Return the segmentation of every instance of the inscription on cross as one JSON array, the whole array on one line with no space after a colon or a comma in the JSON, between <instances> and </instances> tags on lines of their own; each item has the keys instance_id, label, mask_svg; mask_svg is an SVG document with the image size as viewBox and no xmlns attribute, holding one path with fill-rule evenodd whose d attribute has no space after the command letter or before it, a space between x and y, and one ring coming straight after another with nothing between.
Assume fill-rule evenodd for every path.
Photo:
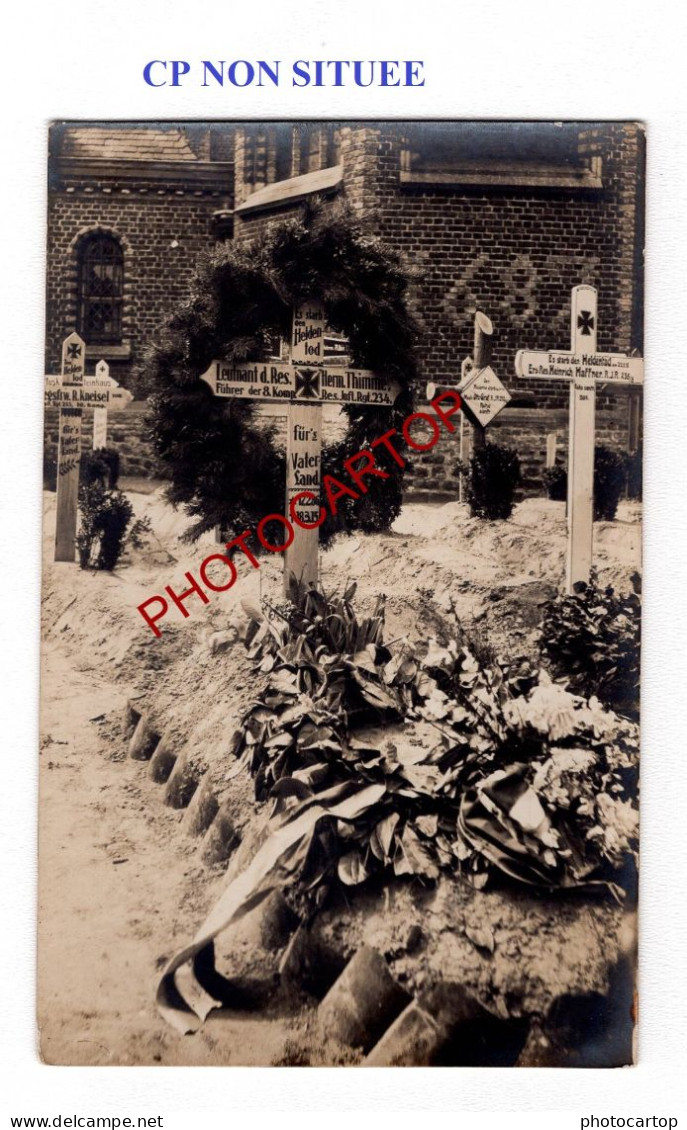
<instances>
[{"instance_id":1,"label":"inscription on cross","mask_svg":"<svg viewBox=\"0 0 687 1130\"><path fill-rule=\"evenodd\" d=\"M597 290L589 285L578 285L571 290L571 351L518 351L515 362L517 376L532 379L567 380L570 385L568 481L568 541L566 565L566 592L572 593L577 582L588 582L592 563L594 446L596 389L598 384L615 383L638 385L643 383L643 359L622 354L597 352Z\"/></svg>"},{"instance_id":2,"label":"inscription on cross","mask_svg":"<svg viewBox=\"0 0 687 1130\"><path fill-rule=\"evenodd\" d=\"M318 532L320 508L322 420L322 402L333 402L391 408L401 389L396 383L372 371L349 367L342 358L327 356L326 342L328 330L324 306L317 300L307 300L293 309L291 341L287 357L278 362L248 361L232 366L216 359L200 377L218 397L236 397L283 402L287 419L285 512L296 514L302 526L295 525L293 542L286 548L284 564L284 587L287 592L290 573L306 583L316 582L318 575Z\"/></svg>"}]
</instances>

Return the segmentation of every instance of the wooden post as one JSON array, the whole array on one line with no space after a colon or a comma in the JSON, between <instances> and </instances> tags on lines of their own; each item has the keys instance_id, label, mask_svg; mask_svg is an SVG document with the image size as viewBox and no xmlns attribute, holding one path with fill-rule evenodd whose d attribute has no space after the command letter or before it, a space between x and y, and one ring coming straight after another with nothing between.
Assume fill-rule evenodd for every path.
<instances>
[{"instance_id":1,"label":"wooden post","mask_svg":"<svg viewBox=\"0 0 687 1130\"><path fill-rule=\"evenodd\" d=\"M460 440L459 456L461 463L468 468L473 451L473 441L474 429L467 421L463 412L460 413L460 430L459 434ZM459 474L459 502L466 502L466 490L467 472Z\"/></svg>"},{"instance_id":2,"label":"wooden post","mask_svg":"<svg viewBox=\"0 0 687 1130\"><path fill-rule=\"evenodd\" d=\"M474 323L474 341L473 352L474 370L480 370L487 367L490 363L493 344L493 324L486 314L479 311L475 314ZM486 429L477 423L473 427L473 452L486 446Z\"/></svg>"},{"instance_id":3,"label":"wooden post","mask_svg":"<svg viewBox=\"0 0 687 1130\"><path fill-rule=\"evenodd\" d=\"M322 409L320 403L314 404L292 402L289 407L287 421L286 513L288 517L293 498L307 490L314 496L314 502L303 498L293 509L301 522L313 526L312 530L295 527L296 536L286 551L284 567L284 591L288 594L288 583L291 572L300 582L315 583L318 579L318 528L315 524L319 520L321 473L321 439Z\"/></svg>"},{"instance_id":4,"label":"wooden post","mask_svg":"<svg viewBox=\"0 0 687 1130\"><path fill-rule=\"evenodd\" d=\"M567 513L568 523L568 540L565 583L567 594L572 593L577 582L588 583L592 564L595 401L597 384L642 385L644 378L644 366L641 357L606 352L597 354L597 291L589 285L578 285L571 290L571 350L518 350L515 361L516 374L526 379L561 380L570 382L570 399Z\"/></svg>"},{"instance_id":5,"label":"wooden post","mask_svg":"<svg viewBox=\"0 0 687 1130\"><path fill-rule=\"evenodd\" d=\"M93 450L107 447L107 407L104 408L95 408L93 414ZM95 373L97 379L107 383L109 380L109 366L105 360L101 359L96 366Z\"/></svg>"},{"instance_id":6,"label":"wooden post","mask_svg":"<svg viewBox=\"0 0 687 1130\"><path fill-rule=\"evenodd\" d=\"M633 454L638 450L641 431L640 423L641 417L641 407L642 393L640 389L631 388L629 391L628 404L628 453Z\"/></svg>"},{"instance_id":7,"label":"wooden post","mask_svg":"<svg viewBox=\"0 0 687 1130\"><path fill-rule=\"evenodd\" d=\"M548 433L546 439L546 469L555 467L557 449L557 442L558 434L555 430L554 432Z\"/></svg>"},{"instance_id":8,"label":"wooden post","mask_svg":"<svg viewBox=\"0 0 687 1130\"><path fill-rule=\"evenodd\" d=\"M55 544L55 560L74 563L81 445L82 408L78 402L73 406L60 406L57 475L56 527ZM72 333L63 341L61 368L62 385L66 389L79 387L83 384L85 352L85 343L76 333Z\"/></svg>"},{"instance_id":9,"label":"wooden post","mask_svg":"<svg viewBox=\"0 0 687 1130\"><path fill-rule=\"evenodd\" d=\"M289 359L292 366L304 366L296 376L296 390L287 412L286 477L286 515L294 498L306 490L314 496L314 501L303 498L294 510L302 523L310 524L318 522L320 505L322 410L321 400L321 371L325 363L324 343L326 317L323 305L317 300L308 300L294 307ZM318 579L319 528L305 529L294 525L295 538L284 554L284 593L288 595L289 578L292 573L299 582L316 583ZM307 396L312 396L314 401L308 404Z\"/></svg>"},{"instance_id":10,"label":"wooden post","mask_svg":"<svg viewBox=\"0 0 687 1130\"><path fill-rule=\"evenodd\" d=\"M566 565L566 593L571 594L576 583L589 581L592 559L593 525L593 489L596 381L593 375L576 376L570 383L570 426L568 472L568 551ZM595 288L587 285L573 287L571 306L571 352L576 355L597 353L597 293Z\"/></svg>"}]
</instances>

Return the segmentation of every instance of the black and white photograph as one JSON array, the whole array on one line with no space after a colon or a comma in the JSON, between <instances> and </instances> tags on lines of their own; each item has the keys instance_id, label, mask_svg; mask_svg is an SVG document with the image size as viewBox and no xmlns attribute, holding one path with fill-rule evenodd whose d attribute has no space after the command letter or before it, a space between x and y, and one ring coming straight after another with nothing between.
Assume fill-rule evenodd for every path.
<instances>
[{"instance_id":1,"label":"black and white photograph","mask_svg":"<svg viewBox=\"0 0 687 1130\"><path fill-rule=\"evenodd\" d=\"M46 137L47 221L37 960L37 1002L41 1057L54 1066L495 1067L615 1068L636 1062L646 127L636 120L53 120Z\"/></svg>"}]
</instances>

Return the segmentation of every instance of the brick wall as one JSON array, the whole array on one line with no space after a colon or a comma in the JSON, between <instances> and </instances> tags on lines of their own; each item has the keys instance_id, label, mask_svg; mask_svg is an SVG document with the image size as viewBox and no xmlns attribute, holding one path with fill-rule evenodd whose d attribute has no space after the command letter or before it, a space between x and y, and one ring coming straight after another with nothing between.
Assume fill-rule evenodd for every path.
<instances>
[{"instance_id":1,"label":"brick wall","mask_svg":"<svg viewBox=\"0 0 687 1130\"><path fill-rule=\"evenodd\" d=\"M145 401L133 401L125 410L108 412L107 446L116 448L120 456L120 476L155 478L165 477L166 473L157 462L145 437L145 417L149 408ZM44 430L44 457L47 464L56 460L59 428L59 413L57 409L45 410ZM84 409L82 419L82 451L92 450L93 424L93 412L89 409Z\"/></svg>"},{"instance_id":2,"label":"brick wall","mask_svg":"<svg viewBox=\"0 0 687 1130\"><path fill-rule=\"evenodd\" d=\"M598 349L623 353L641 344L641 281L638 271L641 259L641 205L636 204L643 166L643 137L635 124L609 123L587 133L582 142L602 161L602 189L529 188L480 190L448 186L401 184L403 129L396 124L342 125L339 146L344 170L344 196L357 214L368 218L371 228L404 254L414 275L409 302L423 327L419 351L422 390L426 381L457 383L461 360L472 351L474 312L482 310L490 316L495 326L493 366L514 397L551 409L567 406L567 383L517 379L513 368L517 349L568 349L570 342L570 288L584 282L598 288ZM293 211L280 208L237 220L236 239L249 240ZM609 388L599 393L598 406L626 419L626 390ZM245 185L238 188L243 200L248 195Z\"/></svg>"},{"instance_id":3,"label":"brick wall","mask_svg":"<svg viewBox=\"0 0 687 1130\"><path fill-rule=\"evenodd\" d=\"M570 348L570 289L585 282L598 288L598 350L624 352L640 344L635 308L637 186L641 165L642 135L635 125L614 122L601 128L595 144L604 164L602 190L517 188L492 191L400 184L402 132L392 125L341 130L346 195L356 210L370 217L374 230L404 252L417 277L412 288L412 306L425 327L420 349L422 379L457 381L462 359L472 351L473 315L478 308L490 316L495 328L493 367L515 396L531 395L540 408L564 407L568 388L557 382L525 382L514 375L514 358L518 349ZM599 395L599 407L612 410L617 400L613 390Z\"/></svg>"},{"instance_id":4,"label":"brick wall","mask_svg":"<svg viewBox=\"0 0 687 1130\"><path fill-rule=\"evenodd\" d=\"M102 229L120 237L124 252L124 292L122 340L130 346L130 356L117 358L104 351L112 376L125 386L146 342L153 338L166 317L187 296L189 280L198 256L212 243L212 214L218 207L218 198L153 188L108 190L106 185L87 191L61 192L50 197L48 218L47 327L46 372L59 372L61 344L65 336L77 326L77 251L79 238L91 230ZM93 371L97 359L89 351L87 371Z\"/></svg>"},{"instance_id":5,"label":"brick wall","mask_svg":"<svg viewBox=\"0 0 687 1130\"><path fill-rule=\"evenodd\" d=\"M637 186L642 166L642 134L635 126L618 123L603 126L587 139L604 164L602 189L474 189L401 183L403 128L397 124L361 123L340 128L340 156L344 169L344 195L355 211L369 220L371 229L403 252L414 274L409 300L421 323L419 407L423 403L424 382L457 383L462 358L471 352L474 312L480 308L492 318L495 328L493 367L515 397L534 401L538 411L506 410L489 430L490 437L516 448L524 464L527 491L537 489L548 434L554 419L565 451L568 383L518 380L513 368L516 349L568 348L570 288L583 281L599 288L599 350L624 351L641 344L641 293L635 281L641 254ZM223 196L216 187L100 179L63 184L50 195L48 233L48 331L46 371L58 371L61 340L76 322L77 250L79 236L97 227L120 236L125 254L124 340L129 346L128 356L108 357L112 376L126 386L144 347L170 312L184 298L197 256L213 242L213 212L245 199L257 185L247 184L248 166L244 133L239 128L233 137L224 131L193 143L200 157L227 161L232 153L236 179ZM121 450L123 474L151 474L156 466L142 439L142 409L133 404L126 413L112 413L111 439ZM457 455L445 437L440 448L415 458L411 486L424 492L456 491L452 471ZM598 393L598 438L624 447L627 416L627 390L606 388ZM235 239L247 241L294 211L293 207L235 217ZM275 169L268 144L264 177L273 180ZM47 415L48 448L55 443L56 422ZM328 416L324 432L329 439L342 425ZM98 358L91 355L87 372Z\"/></svg>"},{"instance_id":6,"label":"brick wall","mask_svg":"<svg viewBox=\"0 0 687 1130\"><path fill-rule=\"evenodd\" d=\"M517 493L518 498L544 495L542 473L546 465L547 434L557 432L557 462L567 467L568 441L568 411L557 409L510 409L506 408L487 430L487 440L512 448L518 455L521 465L522 481ZM453 471L460 456L459 432L457 427L455 433L449 435L442 429L440 438L433 448L424 453L416 452L412 454L410 468L406 478L408 499L436 499L457 496L458 481ZM626 450L627 429L614 411L599 411L596 415L596 443L605 444L619 451ZM431 433L420 424L413 427L412 435L418 442L427 442Z\"/></svg>"}]
</instances>

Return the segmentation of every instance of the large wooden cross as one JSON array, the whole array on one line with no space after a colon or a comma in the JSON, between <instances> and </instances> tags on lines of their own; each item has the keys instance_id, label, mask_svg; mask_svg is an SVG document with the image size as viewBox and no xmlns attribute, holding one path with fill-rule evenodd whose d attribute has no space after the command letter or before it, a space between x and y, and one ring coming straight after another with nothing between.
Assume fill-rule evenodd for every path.
<instances>
[{"instance_id":1,"label":"large wooden cross","mask_svg":"<svg viewBox=\"0 0 687 1130\"><path fill-rule=\"evenodd\" d=\"M286 455L287 462L285 512L287 516L294 499L308 491L312 497L294 503L294 512L303 523L312 524L318 521L321 475L322 403L329 402L391 408L400 390L400 385L371 371L351 368L333 352L329 357L325 342L329 331L323 306L318 300L299 303L293 310L291 342L285 357L278 361L248 361L235 365L215 360L201 377L218 397L247 398L258 401L283 402L287 418ZM290 573L308 584L318 579L318 528L304 529L295 524L293 541L284 554L284 587L287 592Z\"/></svg>"},{"instance_id":2,"label":"large wooden cross","mask_svg":"<svg viewBox=\"0 0 687 1130\"><path fill-rule=\"evenodd\" d=\"M566 591L572 594L576 583L589 581L592 562L595 407L597 385L609 383L636 385L643 384L643 359L620 354L597 352L597 290L588 284L572 287L571 308L571 351L518 351L515 364L517 375L524 378L568 381L570 386L568 481L568 541L566 565Z\"/></svg>"},{"instance_id":3,"label":"large wooden cross","mask_svg":"<svg viewBox=\"0 0 687 1130\"><path fill-rule=\"evenodd\" d=\"M60 409L57 468L57 484L55 561L74 563L81 447L82 414L84 406L102 410L108 407L126 408L133 396L100 370L94 377L84 377L85 343L77 333L72 333L63 342L60 375L45 375L44 405L46 409L56 407Z\"/></svg>"}]
</instances>

